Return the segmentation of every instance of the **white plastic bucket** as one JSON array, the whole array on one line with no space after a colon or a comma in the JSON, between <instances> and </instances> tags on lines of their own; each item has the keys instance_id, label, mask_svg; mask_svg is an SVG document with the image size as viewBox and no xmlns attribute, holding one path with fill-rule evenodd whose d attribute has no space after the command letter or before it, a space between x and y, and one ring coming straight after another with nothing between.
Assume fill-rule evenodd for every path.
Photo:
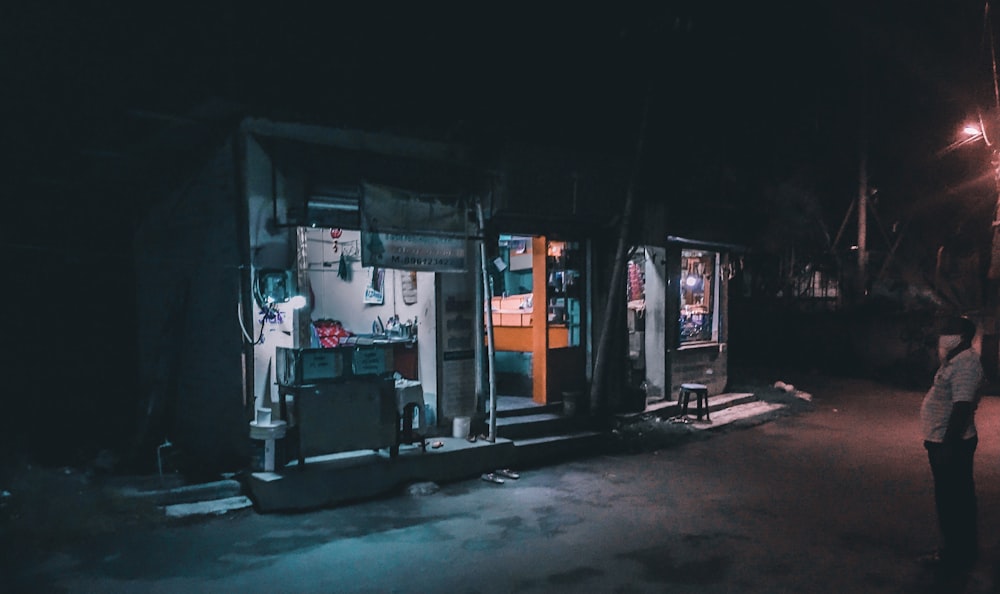
<instances>
[{"instance_id":1,"label":"white plastic bucket","mask_svg":"<svg viewBox=\"0 0 1000 594\"><path fill-rule=\"evenodd\" d=\"M271 425L271 408L256 408L256 421L257 425Z\"/></svg>"},{"instance_id":2,"label":"white plastic bucket","mask_svg":"<svg viewBox=\"0 0 1000 594\"><path fill-rule=\"evenodd\" d=\"M461 416L453 418L453 437L458 438L467 438L469 435L471 424L471 418L466 416Z\"/></svg>"}]
</instances>

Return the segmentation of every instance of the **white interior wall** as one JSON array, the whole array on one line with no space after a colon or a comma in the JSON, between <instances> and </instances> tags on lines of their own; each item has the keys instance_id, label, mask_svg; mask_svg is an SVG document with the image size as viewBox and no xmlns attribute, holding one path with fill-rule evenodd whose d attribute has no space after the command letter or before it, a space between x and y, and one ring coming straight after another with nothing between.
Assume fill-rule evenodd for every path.
<instances>
[{"instance_id":1,"label":"white interior wall","mask_svg":"<svg viewBox=\"0 0 1000 594\"><path fill-rule=\"evenodd\" d=\"M418 360L420 377L425 393L425 401L435 402L436 371L434 354L436 346L435 325L435 309L434 272L417 272L417 300L411 305L404 303L402 293L402 278L408 272L394 269L384 269L383 301L381 305L364 303L365 290L370 281L369 268L361 266L360 255L349 258L350 277L346 280L338 276L340 257L342 253L352 254L354 246L360 246L360 230L344 230L337 240L338 252L333 251L333 241L328 228L308 228L306 233L309 279L314 299L310 319L335 319L341 321L345 328L355 334L367 334L372 332L372 323L379 316L384 324L394 315L398 315L401 323L416 319L418 326Z\"/></svg>"},{"instance_id":2,"label":"white interior wall","mask_svg":"<svg viewBox=\"0 0 1000 594\"><path fill-rule=\"evenodd\" d=\"M287 269L293 267L294 239L291 228L275 224L274 217L275 209L279 214L279 219L286 209L289 188L286 177L282 172L273 170L273 163L270 157L254 137L248 136L246 143L246 184L251 265L254 275L259 268ZM291 347L292 316L285 315L283 324L261 324L261 310L254 302L253 326L247 330L253 339L261 341L254 346L254 379L253 390L256 407L274 406L278 399L278 393L274 366L275 346Z\"/></svg>"},{"instance_id":3,"label":"white interior wall","mask_svg":"<svg viewBox=\"0 0 1000 594\"><path fill-rule=\"evenodd\" d=\"M647 246L645 264L645 368L649 395L664 394L669 395L669 389L666 384L666 308L667 269L666 262L666 252L665 248Z\"/></svg>"}]
</instances>

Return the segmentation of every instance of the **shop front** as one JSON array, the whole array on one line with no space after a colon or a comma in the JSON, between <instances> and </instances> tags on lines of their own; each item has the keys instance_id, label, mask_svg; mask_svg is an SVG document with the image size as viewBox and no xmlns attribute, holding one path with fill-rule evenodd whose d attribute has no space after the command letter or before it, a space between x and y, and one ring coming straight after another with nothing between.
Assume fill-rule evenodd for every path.
<instances>
[{"instance_id":1,"label":"shop front","mask_svg":"<svg viewBox=\"0 0 1000 594\"><path fill-rule=\"evenodd\" d=\"M634 250L627 267L628 384L631 389L643 392L647 406L676 397L682 383L695 383L707 386L709 394L719 394L725 390L728 379L728 317L729 281L733 278L739 246L710 242L704 242L670 236L664 246L641 246Z\"/></svg>"},{"instance_id":2,"label":"shop front","mask_svg":"<svg viewBox=\"0 0 1000 594\"><path fill-rule=\"evenodd\" d=\"M305 146L280 137L263 140L252 135L248 139L249 295L244 296L244 338L253 364L248 378L255 414L250 423L250 436L264 445L257 467L270 471L287 461L357 450L381 450L395 458L402 443L425 444L425 438L450 431L455 419L468 418L483 410L479 360L482 340L478 258L469 214L474 198L467 177L453 178L447 165L429 163L418 169L411 163L420 159Z\"/></svg>"},{"instance_id":3,"label":"shop front","mask_svg":"<svg viewBox=\"0 0 1000 594\"><path fill-rule=\"evenodd\" d=\"M564 402L564 409L573 407L586 387L588 342L586 252L586 243L536 235L499 234L491 278L491 308L494 340L497 392L504 396L529 399L538 404Z\"/></svg>"},{"instance_id":4,"label":"shop front","mask_svg":"<svg viewBox=\"0 0 1000 594\"><path fill-rule=\"evenodd\" d=\"M486 419L497 420L496 396L509 396L530 405L583 402L592 375L592 247L599 226L572 205L600 204L588 193L602 177L580 185L566 216L551 217L511 200L548 195L548 188L535 189L534 176L516 174L525 166L486 167L453 145L359 131L247 118L193 180L154 208L136 235L139 287L139 346L143 448L155 449L165 443L186 457L185 465L204 475L247 466L278 471L283 464L331 454L375 450L392 458L403 444L424 444L422 437L455 436L455 428L465 426L477 438Z\"/></svg>"}]
</instances>

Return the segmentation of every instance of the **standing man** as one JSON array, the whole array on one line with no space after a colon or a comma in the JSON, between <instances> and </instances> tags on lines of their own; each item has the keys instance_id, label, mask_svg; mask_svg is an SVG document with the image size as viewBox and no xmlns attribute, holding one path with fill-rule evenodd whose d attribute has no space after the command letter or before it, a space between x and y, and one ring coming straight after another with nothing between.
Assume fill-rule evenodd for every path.
<instances>
[{"instance_id":1,"label":"standing man","mask_svg":"<svg viewBox=\"0 0 1000 594\"><path fill-rule=\"evenodd\" d=\"M983 371L978 354L971 347L977 326L968 318L950 318L943 323L939 332L938 355L941 363L930 389L924 398L920 412L923 435L933 477L936 509L942 541L942 548L922 558L924 562L951 571L964 571L974 567L978 555L977 504L973 474L973 460L978 441L974 417L979 400Z\"/></svg>"}]
</instances>

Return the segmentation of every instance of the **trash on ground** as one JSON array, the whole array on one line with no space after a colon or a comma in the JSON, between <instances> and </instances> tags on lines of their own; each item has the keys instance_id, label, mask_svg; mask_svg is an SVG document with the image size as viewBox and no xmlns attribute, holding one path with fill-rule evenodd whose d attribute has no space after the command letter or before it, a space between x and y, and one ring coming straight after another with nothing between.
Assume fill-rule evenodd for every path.
<instances>
[{"instance_id":1,"label":"trash on ground","mask_svg":"<svg viewBox=\"0 0 1000 594\"><path fill-rule=\"evenodd\" d=\"M424 496L431 495L439 491L440 489L439 485L433 482L427 481L410 484L406 489L407 494L411 496Z\"/></svg>"}]
</instances>

